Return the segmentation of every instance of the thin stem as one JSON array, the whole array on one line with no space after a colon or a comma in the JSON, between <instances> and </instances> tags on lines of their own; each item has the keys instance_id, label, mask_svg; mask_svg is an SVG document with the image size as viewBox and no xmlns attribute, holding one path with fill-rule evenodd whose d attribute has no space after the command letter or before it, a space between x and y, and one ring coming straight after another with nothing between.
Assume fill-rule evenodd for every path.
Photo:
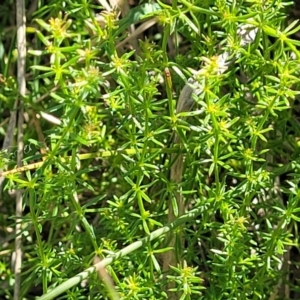
<instances>
[{"instance_id":1,"label":"thin stem","mask_svg":"<svg viewBox=\"0 0 300 300\"><path fill-rule=\"evenodd\" d=\"M36 299L39 300L49 300L54 298L60 295L69 289L80 283L82 281L87 278L101 268L104 268L111 264L115 261L120 259L132 253L138 249L144 246L146 247L149 242L153 240L158 238L167 233L171 230L173 230L188 220L195 219L200 213L201 215L202 208L197 208L182 216L173 222L161 228L156 230L146 237L140 240L133 243L119 251L115 253L110 255L92 267L91 267L71 278L66 281L46 294Z\"/></svg>"},{"instance_id":2,"label":"thin stem","mask_svg":"<svg viewBox=\"0 0 300 300\"><path fill-rule=\"evenodd\" d=\"M26 28L25 5L25 1L17 0L16 3L16 15L17 31L18 67L18 84L19 94L24 97L26 92L26 82L25 78L26 66ZM22 191L18 188L16 195L16 218L17 220L15 232L16 232L15 247L15 252L16 256L14 274L15 272L14 296L14 300L19 300L21 297L20 293L21 281L22 252L22 224L21 220L22 214L23 202ZM22 102L20 99L19 104L20 108L18 115L18 151L17 162L18 168L22 166L24 144L23 143L23 113Z\"/></svg>"}]
</instances>

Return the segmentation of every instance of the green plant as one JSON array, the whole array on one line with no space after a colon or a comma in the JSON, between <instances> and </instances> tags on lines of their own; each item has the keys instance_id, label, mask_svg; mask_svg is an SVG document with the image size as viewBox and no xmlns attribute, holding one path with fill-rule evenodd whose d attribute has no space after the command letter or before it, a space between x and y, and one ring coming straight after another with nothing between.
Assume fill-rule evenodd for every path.
<instances>
[{"instance_id":1,"label":"green plant","mask_svg":"<svg viewBox=\"0 0 300 300\"><path fill-rule=\"evenodd\" d=\"M2 296L11 297L14 278L9 256L13 250L13 237L7 233L15 222L21 222L23 243L22 299L33 299L36 293L42 300L57 297L71 299L166 299L171 296L177 299L264 299L282 297L282 289L289 286L291 298L297 299L297 280L293 277L298 261L298 180L299 163L297 105L299 90L299 42L290 37L300 29L296 21L287 26L285 7L290 3L282 1L173 1L171 5L160 2L141 3L120 12L116 9L105 13L102 8L87 2L51 0L35 10L28 26L27 86L28 92L23 101L29 120L24 125L26 151L22 169L16 169L14 152L2 152L0 166L5 167L6 189L23 189L24 211L21 220L1 218L0 225L6 236L1 250ZM172 266L165 275L161 268L164 254L170 250L165 235L169 231L184 235L183 249L175 247L175 253L183 253L178 265ZM1 111L12 108L17 91L14 78L6 68L2 68ZM176 113L176 100L189 77L195 82L194 107L192 111ZM166 216L170 200L176 212L174 193L182 191L187 213L168 225ZM185 156L183 179L179 185L170 180L169 173L177 153ZM13 215L13 208L8 194L4 193L0 209L4 216ZM7 60L14 67L12 47L2 44L4 50L1 65ZM175 133L180 137L182 148L170 143ZM141 26L142 40L137 39L137 26ZM131 36L124 45L125 33L131 30ZM8 42L13 43L13 37L2 34ZM6 126L2 123L1 133L5 134ZM142 26L151 26L145 34ZM171 293L165 289L171 283Z\"/></svg>"}]
</instances>

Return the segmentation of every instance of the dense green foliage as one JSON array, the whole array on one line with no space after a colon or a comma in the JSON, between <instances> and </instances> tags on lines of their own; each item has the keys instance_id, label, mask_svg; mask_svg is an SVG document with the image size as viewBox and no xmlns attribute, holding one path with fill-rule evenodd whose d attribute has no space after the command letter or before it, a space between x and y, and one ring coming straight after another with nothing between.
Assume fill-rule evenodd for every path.
<instances>
[{"instance_id":1,"label":"dense green foliage","mask_svg":"<svg viewBox=\"0 0 300 300\"><path fill-rule=\"evenodd\" d=\"M14 250L14 226L17 221L22 222L23 259L21 293L22 299L51 298L47 293L56 288L56 299L167 299L166 287L168 281L175 282L174 291L182 299L300 299L297 277L299 258L298 248L299 194L299 110L298 106L300 43L294 36L300 29L296 22L289 22L288 8L291 3L283 1L179 0L167 5L160 1L132 1L131 6L106 12L96 1L80 1L47 0L27 3L27 93L23 100L25 114L24 133L24 172L15 172L17 143L1 153L1 168L7 171L0 203L0 299L12 299L14 280L12 258ZM13 1L7 0L0 5L0 111L3 117L0 130L2 140L7 132L8 120L18 94L15 42L16 30L12 13L15 9ZM180 187L185 198L187 211L192 211L183 222L174 224L174 232L183 232L185 239L184 255L180 265L172 267L167 275L162 273L162 253L170 250L166 245L165 232L157 230L166 226L168 204L178 187L170 181L171 153L185 153L184 177ZM176 101L185 83L193 74L200 86L192 112L176 114ZM76 275L127 246L127 253L119 253L117 259L95 272L83 275L84 279L76 280ZM23 189L23 217L18 221L14 216L14 190ZM169 143L175 131L182 139L181 149ZM253 29L251 39L245 42L240 28ZM135 30L146 24L150 25L134 35ZM134 37L124 42L130 30ZM170 70L171 78L165 76L165 68ZM69 279L69 286L63 285Z\"/></svg>"}]
</instances>

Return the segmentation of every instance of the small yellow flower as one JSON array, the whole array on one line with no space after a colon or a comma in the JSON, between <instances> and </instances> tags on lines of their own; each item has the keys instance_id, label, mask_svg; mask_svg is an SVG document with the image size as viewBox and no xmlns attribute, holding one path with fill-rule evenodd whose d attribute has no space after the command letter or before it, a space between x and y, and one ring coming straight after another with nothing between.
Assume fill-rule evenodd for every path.
<instances>
[{"instance_id":1,"label":"small yellow flower","mask_svg":"<svg viewBox=\"0 0 300 300\"><path fill-rule=\"evenodd\" d=\"M68 20L68 22L66 19L64 20L60 18L50 18L49 22L50 26L50 30L53 34L54 38L59 39L63 39L67 37L68 37L67 29L69 28L72 22L72 20Z\"/></svg>"}]
</instances>

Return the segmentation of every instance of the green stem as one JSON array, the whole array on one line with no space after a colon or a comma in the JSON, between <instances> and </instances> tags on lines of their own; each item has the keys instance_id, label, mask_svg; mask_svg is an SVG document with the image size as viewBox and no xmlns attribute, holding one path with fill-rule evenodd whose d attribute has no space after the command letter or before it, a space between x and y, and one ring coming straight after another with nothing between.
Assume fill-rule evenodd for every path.
<instances>
[{"instance_id":1,"label":"green stem","mask_svg":"<svg viewBox=\"0 0 300 300\"><path fill-rule=\"evenodd\" d=\"M199 215L202 213L202 207L195 209L184 215L173 222L153 232L148 236L137 241L117 252L108 256L99 263L91 267L71 278L66 281L57 287L53 289L48 293L36 299L38 300L47 300L55 298L76 285L94 273L99 269L104 268L111 264L115 261L133 252L142 247L146 247L148 243L172 230L191 219L195 219Z\"/></svg>"}]
</instances>

